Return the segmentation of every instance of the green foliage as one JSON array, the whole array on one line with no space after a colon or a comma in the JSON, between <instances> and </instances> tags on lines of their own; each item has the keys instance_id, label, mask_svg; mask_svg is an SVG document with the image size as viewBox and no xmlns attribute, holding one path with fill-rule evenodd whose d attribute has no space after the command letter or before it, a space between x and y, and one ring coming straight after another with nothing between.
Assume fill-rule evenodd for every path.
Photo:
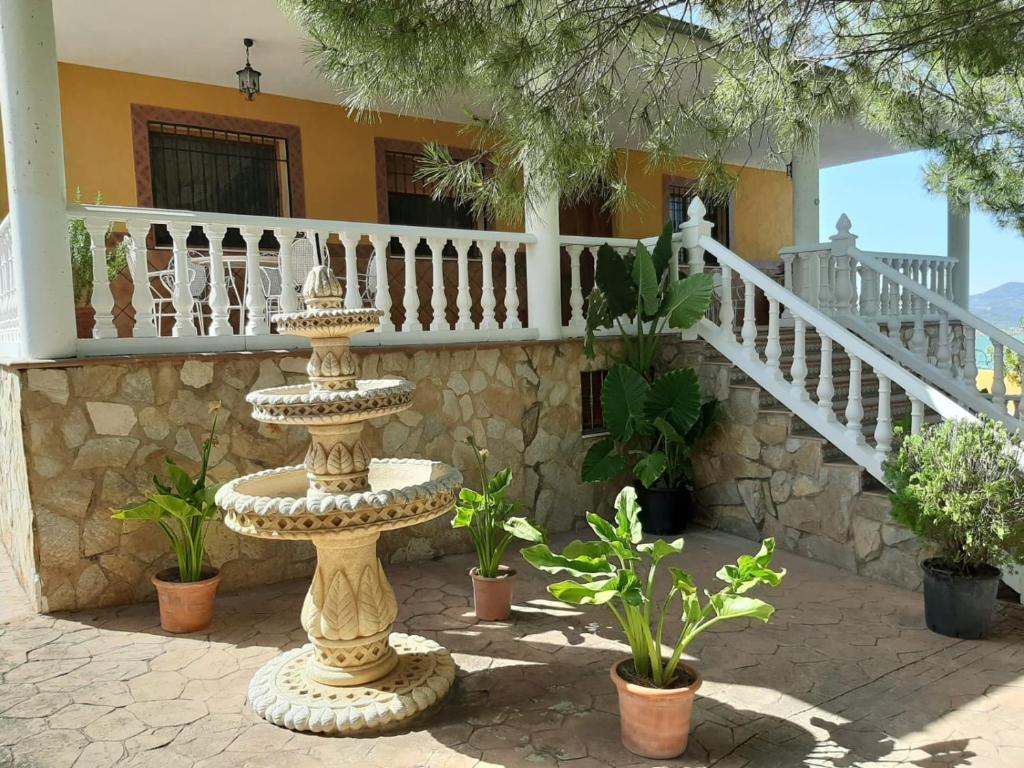
<instances>
[{"instance_id":1,"label":"green foliage","mask_svg":"<svg viewBox=\"0 0 1024 768\"><path fill-rule=\"evenodd\" d=\"M74 298L76 306L89 306L93 284L93 272L91 238L86 228L85 219L69 220L68 228ZM126 240L122 239L114 245L112 251L107 258L107 270L108 280L112 281L127 268L128 246ZM76 189L73 202L76 206L82 202L80 189ZM112 239L112 225L106 232L105 243ZM102 205L102 196L97 192L95 204Z\"/></svg>"},{"instance_id":2,"label":"green foliage","mask_svg":"<svg viewBox=\"0 0 1024 768\"><path fill-rule=\"evenodd\" d=\"M1009 223L1024 222L1024 9L1019 2L971 0L871 0L864 2L745 0L668 1L552 0L541 3L495 0L281 0L311 39L313 57L349 109L360 115L382 110L426 114L452 99L466 110L467 140L477 150L465 161L435 150L425 163L435 194L457 196L499 214L522 212L522 196L557 187L569 203L603 187L616 207L630 204L626 163L616 150L623 140L647 153L649 168L668 171L681 145L693 148L702 196L727 194L736 184L737 169L725 161L738 150L779 169L812 140L818 125L857 120L889 136L897 145L922 147L934 153L927 183L964 200L971 198ZM490 172L479 169L486 156Z\"/></svg>"},{"instance_id":3,"label":"green foliage","mask_svg":"<svg viewBox=\"0 0 1024 768\"><path fill-rule=\"evenodd\" d=\"M537 543L546 540L543 531L524 517L512 516L520 504L505 499L512 477L511 469L505 468L491 476L487 466L488 455L486 450L479 449L471 435L467 440L475 453L481 488L479 492L466 488L462 488L451 524L453 528L466 528L474 542L479 564L479 575L488 578L497 578L502 560L511 541L515 538Z\"/></svg>"},{"instance_id":4,"label":"green foliage","mask_svg":"<svg viewBox=\"0 0 1024 768\"><path fill-rule=\"evenodd\" d=\"M705 314L712 301L713 287L711 276L703 273L680 279L670 268L673 248L671 223L666 223L652 251L639 241L633 254L621 255L608 245L602 245L598 250L594 289L589 295L584 350L589 359L595 355L595 333L600 330L618 328L623 351L620 360L648 379L656 361L661 335L670 329L685 330L696 324Z\"/></svg>"},{"instance_id":5,"label":"green foliage","mask_svg":"<svg viewBox=\"0 0 1024 768\"><path fill-rule=\"evenodd\" d=\"M616 364L609 372L602 391L602 404L605 425L610 434L590 447L583 462L582 477L585 482L600 482L612 480L632 465L634 476L649 489L659 483L670 488L682 487L693 481L692 455L696 445L716 419L718 401L702 403L697 373L691 369L679 369L657 377L650 383L628 365Z\"/></svg>"},{"instance_id":6,"label":"green foliage","mask_svg":"<svg viewBox=\"0 0 1024 768\"><path fill-rule=\"evenodd\" d=\"M209 434L203 445L198 477L194 480L170 458L165 459L169 482L165 483L156 477L152 478L155 490L146 494L146 499L118 510L112 515L115 519L155 522L169 539L177 559L181 582L201 581L208 523L218 517L219 511L214 498L221 484L209 484L208 471L211 451L216 442L216 428L220 403L212 403L210 409L214 415Z\"/></svg>"},{"instance_id":7,"label":"green foliage","mask_svg":"<svg viewBox=\"0 0 1024 768\"><path fill-rule=\"evenodd\" d=\"M892 517L921 537L935 544L942 559L959 572L970 573L982 566L1020 562L1024 557L1024 474L1020 440L1009 433L1001 423L986 418L976 422L950 420L937 425L925 426L919 435L901 435L897 449L885 466L887 480L892 490Z\"/></svg>"},{"instance_id":8,"label":"green foliage","mask_svg":"<svg viewBox=\"0 0 1024 768\"><path fill-rule=\"evenodd\" d=\"M728 619L753 618L767 623L774 611L773 606L745 594L758 585L778 586L786 572L770 569L775 545L774 539L765 539L757 555L740 557L736 563L723 566L715 576L726 585L713 594L705 590L701 598L693 578L680 568L670 567L671 582L665 594L659 594L655 575L662 562L683 552L684 540L644 542L638 516L639 510L634 489L626 486L617 497L614 524L592 513L586 519L597 540L571 542L559 555L542 543L527 548L521 553L531 565L550 574L566 573L573 578L549 585L548 590L556 599L574 605L606 605L617 619L629 643L636 672L655 687L668 687L673 683L683 653L694 639L711 626ZM676 638L665 638L665 621L669 618L679 617L682 625Z\"/></svg>"}]
</instances>

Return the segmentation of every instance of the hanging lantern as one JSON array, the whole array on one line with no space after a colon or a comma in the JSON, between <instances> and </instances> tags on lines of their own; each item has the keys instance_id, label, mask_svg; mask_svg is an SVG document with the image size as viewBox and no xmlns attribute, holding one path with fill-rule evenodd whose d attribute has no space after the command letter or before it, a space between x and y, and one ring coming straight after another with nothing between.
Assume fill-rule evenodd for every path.
<instances>
[{"instance_id":1,"label":"hanging lantern","mask_svg":"<svg viewBox=\"0 0 1024 768\"><path fill-rule=\"evenodd\" d=\"M254 100L255 96L260 93L260 79L261 73L252 67L249 60L249 50L253 45L253 40L246 37L243 41L246 51L246 62L244 67L236 72L238 78L239 90L250 101Z\"/></svg>"}]
</instances>

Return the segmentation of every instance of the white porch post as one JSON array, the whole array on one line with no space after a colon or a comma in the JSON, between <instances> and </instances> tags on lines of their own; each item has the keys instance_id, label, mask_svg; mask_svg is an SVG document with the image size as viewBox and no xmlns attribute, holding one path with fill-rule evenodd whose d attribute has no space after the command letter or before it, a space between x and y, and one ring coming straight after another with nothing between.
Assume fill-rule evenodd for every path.
<instances>
[{"instance_id":1,"label":"white porch post","mask_svg":"<svg viewBox=\"0 0 1024 768\"><path fill-rule=\"evenodd\" d=\"M794 153L791 166L792 179L793 245L800 247L810 247L820 242L819 203L819 137L816 131L809 144ZM819 266L817 258L801 257L795 259L793 266L792 290L813 305L818 306Z\"/></svg>"},{"instance_id":2,"label":"white porch post","mask_svg":"<svg viewBox=\"0 0 1024 768\"><path fill-rule=\"evenodd\" d=\"M538 242L527 245L527 301L529 325L537 330L540 339L562 339L561 286L559 229L559 195L557 190L548 188L533 188L527 198L525 213L525 230L536 237Z\"/></svg>"},{"instance_id":3,"label":"white porch post","mask_svg":"<svg viewBox=\"0 0 1024 768\"><path fill-rule=\"evenodd\" d=\"M953 273L953 301L964 309L969 309L970 284L970 205L962 205L947 197L947 255L958 260Z\"/></svg>"},{"instance_id":4,"label":"white porch post","mask_svg":"<svg viewBox=\"0 0 1024 768\"><path fill-rule=\"evenodd\" d=\"M66 211L66 188L53 12L50 0L0 0L0 112L2 116L15 280L20 325L21 355L30 358L72 357L77 353Z\"/></svg>"}]
</instances>

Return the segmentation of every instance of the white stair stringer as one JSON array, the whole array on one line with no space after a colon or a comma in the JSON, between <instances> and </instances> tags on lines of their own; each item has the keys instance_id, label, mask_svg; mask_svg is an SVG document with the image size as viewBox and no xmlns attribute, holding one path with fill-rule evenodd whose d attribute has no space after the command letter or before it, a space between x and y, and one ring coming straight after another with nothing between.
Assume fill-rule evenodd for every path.
<instances>
[{"instance_id":1,"label":"white stair stringer","mask_svg":"<svg viewBox=\"0 0 1024 768\"><path fill-rule=\"evenodd\" d=\"M940 418L974 420L976 415L899 364L886 353L813 306L708 235L701 235L688 249L712 254L722 267L722 280L718 288L720 304L717 323L704 318L698 326L698 335L777 400L874 477L884 483L883 465L892 441L891 395L880 396L885 406L870 415L874 423L862 422L865 416L860 388L863 377L872 376L906 393L913 405L912 431L918 431L931 412ZM805 359L813 338L831 340L832 351L847 354L855 371L843 385L847 391L816 399L807 393L807 367L780 365L779 313L784 305L796 326L805 330L802 350L798 341L791 357ZM753 311L757 291L766 296L770 306L766 339L760 338ZM742 280L741 301L744 307L738 336L733 321L732 272ZM833 386L831 373L820 369L814 374L827 383L825 390ZM843 412L837 414L831 405L835 400L846 404ZM703 259L690 258L689 264L701 266Z\"/></svg>"}]
</instances>

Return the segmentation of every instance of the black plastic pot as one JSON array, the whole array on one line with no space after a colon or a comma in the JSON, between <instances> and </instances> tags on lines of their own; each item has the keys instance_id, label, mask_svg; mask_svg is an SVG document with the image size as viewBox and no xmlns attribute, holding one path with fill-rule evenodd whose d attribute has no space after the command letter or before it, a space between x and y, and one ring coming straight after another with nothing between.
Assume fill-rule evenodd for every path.
<instances>
[{"instance_id":1,"label":"black plastic pot","mask_svg":"<svg viewBox=\"0 0 1024 768\"><path fill-rule=\"evenodd\" d=\"M925 618L928 629L945 636L968 639L976 639L985 636L991 627L1000 577L999 569L986 565L975 574L965 575L955 572L940 560L933 558L922 562L924 577Z\"/></svg>"},{"instance_id":2,"label":"black plastic pot","mask_svg":"<svg viewBox=\"0 0 1024 768\"><path fill-rule=\"evenodd\" d=\"M695 505L692 490L686 487L678 488L645 488L637 481L635 485L640 511L640 519L643 531L652 534L665 535L682 533L693 518Z\"/></svg>"}]
</instances>

